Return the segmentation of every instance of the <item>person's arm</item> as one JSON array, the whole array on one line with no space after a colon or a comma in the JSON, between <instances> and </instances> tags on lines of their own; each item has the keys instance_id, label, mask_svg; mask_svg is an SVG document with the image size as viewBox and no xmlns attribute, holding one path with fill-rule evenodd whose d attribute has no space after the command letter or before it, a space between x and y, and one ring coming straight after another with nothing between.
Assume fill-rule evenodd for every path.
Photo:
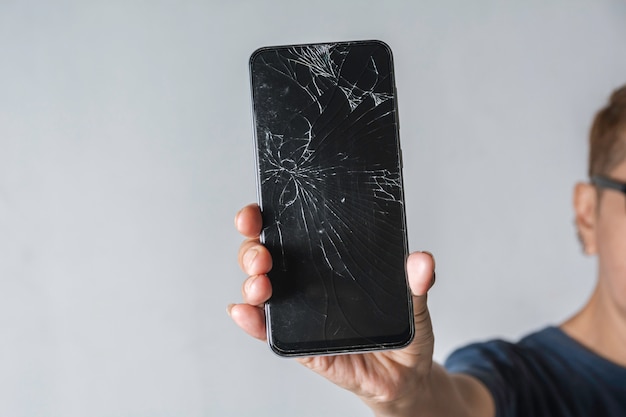
<instances>
[{"instance_id":1,"label":"person's arm","mask_svg":"<svg viewBox=\"0 0 626 417\"><path fill-rule=\"evenodd\" d=\"M377 417L402 417L406 416L433 417L449 416L454 417L495 417L495 410L493 400L490 393L483 384L471 376L462 374L450 374L439 364L433 363L430 373L418 387L404 399L396 399L389 401L371 404L365 401Z\"/></svg>"},{"instance_id":2,"label":"person's arm","mask_svg":"<svg viewBox=\"0 0 626 417\"><path fill-rule=\"evenodd\" d=\"M299 362L336 384L358 395L373 411L377 417L431 416L452 417L493 417L495 413L492 397L485 387L473 377L459 374L451 374L432 360L434 340L426 299L427 292L434 283L434 258L427 252L414 252L407 258L407 271L413 298L415 329L415 337L411 344L403 349L360 354L298 358ZM263 305L272 296L271 284L266 274L271 269L272 260L268 251L259 241L262 224L260 211L257 205L248 205L236 215L235 224L240 233L247 237L239 249L239 265L249 275L242 288L244 304L230 304L228 311L234 321L247 333L260 340L266 340L265 319Z\"/></svg>"}]
</instances>

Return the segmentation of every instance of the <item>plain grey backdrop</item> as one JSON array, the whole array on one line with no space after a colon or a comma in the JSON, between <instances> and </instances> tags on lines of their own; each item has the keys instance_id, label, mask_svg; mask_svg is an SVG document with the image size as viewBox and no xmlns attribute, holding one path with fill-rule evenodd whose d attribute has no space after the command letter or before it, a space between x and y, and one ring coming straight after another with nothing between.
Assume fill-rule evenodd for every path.
<instances>
[{"instance_id":1,"label":"plain grey backdrop","mask_svg":"<svg viewBox=\"0 0 626 417\"><path fill-rule=\"evenodd\" d=\"M570 196L575 182L586 178L587 132L593 115L614 88L626 82L626 5L620 0L556 1L260 1L0 1L0 416L357 416L370 414L359 400L289 360L277 358L263 343L250 339L228 319L226 305L239 301L243 276L235 259L240 240L232 225L236 210L256 198L247 58L258 46L374 38L388 42L395 54L411 250L431 250L436 256L438 281L429 298L437 338L436 359L443 360L456 346L497 336L513 339L535 329L562 321L583 304L595 280L595 261L583 257L575 236Z\"/></svg>"}]
</instances>

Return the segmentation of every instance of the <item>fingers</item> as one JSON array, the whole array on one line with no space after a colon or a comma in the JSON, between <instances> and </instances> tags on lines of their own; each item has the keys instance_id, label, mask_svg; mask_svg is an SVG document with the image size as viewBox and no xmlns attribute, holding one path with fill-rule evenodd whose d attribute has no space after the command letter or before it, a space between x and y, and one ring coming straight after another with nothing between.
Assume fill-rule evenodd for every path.
<instances>
[{"instance_id":1,"label":"fingers","mask_svg":"<svg viewBox=\"0 0 626 417\"><path fill-rule=\"evenodd\" d=\"M271 284L267 275L252 275L244 283L242 287L242 292L244 303L255 306L261 306L271 298L272 290Z\"/></svg>"},{"instance_id":2,"label":"fingers","mask_svg":"<svg viewBox=\"0 0 626 417\"><path fill-rule=\"evenodd\" d=\"M240 210L235 217L235 225L238 231L243 235L249 238L258 238L262 229L262 219L260 210L258 204L249 204Z\"/></svg>"},{"instance_id":3,"label":"fingers","mask_svg":"<svg viewBox=\"0 0 626 417\"><path fill-rule=\"evenodd\" d=\"M272 291L271 284L268 277L264 274L252 275L248 277L242 286L242 293L244 304L231 304L228 308L228 312L235 323L250 335L260 340L266 340L266 330L264 309L263 305L271 297Z\"/></svg>"},{"instance_id":4,"label":"fingers","mask_svg":"<svg viewBox=\"0 0 626 417\"><path fill-rule=\"evenodd\" d=\"M265 274L271 270L272 266L272 259L268 250L262 245L261 245L257 239L250 239L243 242L240 247L238 257L239 264L242 270L249 276L263 274Z\"/></svg>"},{"instance_id":5,"label":"fingers","mask_svg":"<svg viewBox=\"0 0 626 417\"><path fill-rule=\"evenodd\" d=\"M270 253L264 246L260 244L258 237L261 229L261 217L259 207L255 204L250 204L239 211L235 218L235 222L236 226L240 232L249 238L241 244L238 255L238 261L241 268L248 276L260 275L269 272L272 266L272 261Z\"/></svg>"},{"instance_id":6,"label":"fingers","mask_svg":"<svg viewBox=\"0 0 626 417\"><path fill-rule=\"evenodd\" d=\"M233 321L247 333L253 337L260 340L266 340L266 331L264 313L263 308L254 306L247 304L238 304L229 306L228 311Z\"/></svg>"},{"instance_id":7,"label":"fingers","mask_svg":"<svg viewBox=\"0 0 626 417\"><path fill-rule=\"evenodd\" d=\"M263 305L271 297L272 291L271 284L266 274L273 267L270 253L259 241L259 237L262 227L262 220L259 207L255 204L250 204L239 211L235 217L235 226L240 233L248 238L241 244L238 255L238 261L241 268L248 276L242 287L243 304L231 304L228 308L228 312L235 323L251 336L260 340L266 340L266 332L265 317Z\"/></svg>"}]
</instances>

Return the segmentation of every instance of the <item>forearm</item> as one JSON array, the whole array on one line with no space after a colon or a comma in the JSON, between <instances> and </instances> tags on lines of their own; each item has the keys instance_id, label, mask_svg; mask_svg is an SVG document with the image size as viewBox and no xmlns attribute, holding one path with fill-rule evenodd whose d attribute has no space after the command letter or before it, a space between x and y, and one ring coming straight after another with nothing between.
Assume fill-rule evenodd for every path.
<instances>
[{"instance_id":1,"label":"forearm","mask_svg":"<svg viewBox=\"0 0 626 417\"><path fill-rule=\"evenodd\" d=\"M422 381L416 382L412 393L407 393L403 397L385 403L369 404L376 417L446 417L450 416L459 417L493 417L495 413L492 397L485 387L475 379L469 376L460 374L450 374L440 365L434 364L428 376Z\"/></svg>"}]
</instances>

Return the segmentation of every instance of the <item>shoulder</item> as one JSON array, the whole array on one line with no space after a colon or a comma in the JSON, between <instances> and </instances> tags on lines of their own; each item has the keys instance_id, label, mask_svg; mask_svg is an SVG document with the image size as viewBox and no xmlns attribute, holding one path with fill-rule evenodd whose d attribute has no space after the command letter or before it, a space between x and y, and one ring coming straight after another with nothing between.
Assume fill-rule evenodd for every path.
<instances>
[{"instance_id":1,"label":"shoulder","mask_svg":"<svg viewBox=\"0 0 626 417\"><path fill-rule=\"evenodd\" d=\"M496 339L468 345L453 352L445 362L445 367L449 372L470 375L482 383L492 395L496 411L496 416L501 417L532 415L537 416L544 415L531 408L534 402L531 398L546 390L545 386L548 382L540 375L545 373L543 362L545 361L544 353L540 346L544 344L545 334L553 331L549 328L531 334L516 342L512 342L500 339Z\"/></svg>"},{"instance_id":2,"label":"shoulder","mask_svg":"<svg viewBox=\"0 0 626 417\"><path fill-rule=\"evenodd\" d=\"M492 391L504 385L515 378L519 380L520 376L528 374L528 369L532 367L534 362L541 359L542 354L538 346L542 344L540 340L544 338L543 333L550 330L546 329L529 335L517 342L513 342L497 339L471 344L454 351L445 362L446 369L452 373L467 373L479 379Z\"/></svg>"},{"instance_id":3,"label":"shoulder","mask_svg":"<svg viewBox=\"0 0 626 417\"><path fill-rule=\"evenodd\" d=\"M455 351L450 355L445 364L446 368L451 372L462 372L462 370L469 367L474 368L488 367L487 368L499 367L503 368L521 366L534 359L541 358L545 353L545 346L551 344L550 339L557 337L559 330L554 327L547 327L547 328L529 335L517 342L511 342L500 339L496 339L478 343L474 343L459 349Z\"/></svg>"},{"instance_id":4,"label":"shoulder","mask_svg":"<svg viewBox=\"0 0 626 417\"><path fill-rule=\"evenodd\" d=\"M626 370L611 363L589 351L556 327L549 327L533 333L514 343L503 340L493 340L469 345L452 353L445 364L449 372L467 374L481 381L491 393L495 403L498 416L565 416L594 414L593 409L602 403L607 404L610 410L626 411L626 398L623 394L623 383ZM603 415L616 415L611 413Z\"/></svg>"}]
</instances>

